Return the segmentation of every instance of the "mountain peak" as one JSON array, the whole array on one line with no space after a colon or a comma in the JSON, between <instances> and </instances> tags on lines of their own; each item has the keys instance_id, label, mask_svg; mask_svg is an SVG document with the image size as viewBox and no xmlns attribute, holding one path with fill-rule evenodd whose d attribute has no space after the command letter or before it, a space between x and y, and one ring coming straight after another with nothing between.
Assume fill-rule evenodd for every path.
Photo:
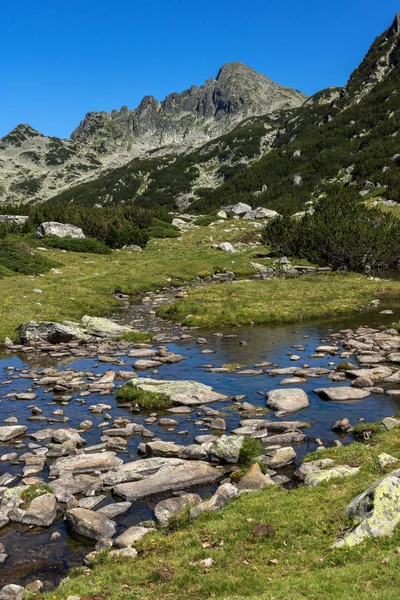
<instances>
[{"instance_id":1,"label":"mountain peak","mask_svg":"<svg viewBox=\"0 0 400 600\"><path fill-rule=\"evenodd\" d=\"M28 124L21 123L16 126L12 131L2 138L1 137L1 142L8 144L20 145L21 143L30 138L39 137L43 137L43 134L34 129Z\"/></svg>"},{"instance_id":2,"label":"mountain peak","mask_svg":"<svg viewBox=\"0 0 400 600\"><path fill-rule=\"evenodd\" d=\"M391 28L393 34L395 35L399 33L400 31L400 13L398 12L396 12L395 18Z\"/></svg>"}]
</instances>

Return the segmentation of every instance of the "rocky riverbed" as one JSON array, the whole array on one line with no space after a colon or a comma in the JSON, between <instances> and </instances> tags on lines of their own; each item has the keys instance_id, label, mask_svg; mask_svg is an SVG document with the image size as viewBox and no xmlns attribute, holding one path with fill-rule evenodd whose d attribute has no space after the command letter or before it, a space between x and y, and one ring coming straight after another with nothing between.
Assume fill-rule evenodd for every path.
<instances>
[{"instance_id":1,"label":"rocky riverbed","mask_svg":"<svg viewBox=\"0 0 400 600\"><path fill-rule=\"evenodd\" d=\"M0 426L0 524L1 530L0 583L26 585L40 578L47 588L65 577L69 568L82 564L87 553L111 544L128 555L136 539L155 526L164 525L175 511L192 504L192 516L220 507L247 486L296 485L306 475L295 471L305 454L319 447L352 442L352 428L361 420L374 421L397 413L400 394L400 336L390 326L397 316L373 311L336 324L310 324L299 327L254 328L208 333L183 329L155 318L153 307L171 300L171 292L148 295L140 307L130 307L127 299L123 297L124 311L114 317L114 337L128 327L154 332L150 344L109 339L97 321L81 323L84 334L59 343L35 341L35 336L23 335L24 345L8 345L7 353L0 359L0 393L2 422ZM258 461L264 472L253 472L233 486L227 476L236 470L243 444L246 438L258 439L262 445ZM124 385L168 396L168 408L146 411L116 397L117 391ZM210 502L200 501L218 491Z\"/></svg>"}]
</instances>

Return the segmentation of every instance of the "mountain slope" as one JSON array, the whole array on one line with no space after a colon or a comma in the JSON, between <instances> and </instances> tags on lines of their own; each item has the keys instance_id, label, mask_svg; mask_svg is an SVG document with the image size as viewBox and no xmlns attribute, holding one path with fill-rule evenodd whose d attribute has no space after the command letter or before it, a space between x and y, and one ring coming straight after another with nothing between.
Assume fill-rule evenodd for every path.
<instances>
[{"instance_id":1,"label":"mountain slope","mask_svg":"<svg viewBox=\"0 0 400 600\"><path fill-rule=\"evenodd\" d=\"M146 158L150 151L160 155L171 154L177 155L194 149L212 139L228 132L247 117L268 114L278 110L300 106L307 97L302 93L279 85L241 63L228 63L221 68L216 78L207 80L201 88L194 86L180 94L176 93L167 96L162 103L150 96L144 98L137 109L133 110L123 107L118 111L94 113L88 113L69 140L47 137L24 124L18 126L0 141L0 201L8 202L44 200L81 181L93 179L108 170L121 167L136 157Z\"/></svg>"}]
</instances>

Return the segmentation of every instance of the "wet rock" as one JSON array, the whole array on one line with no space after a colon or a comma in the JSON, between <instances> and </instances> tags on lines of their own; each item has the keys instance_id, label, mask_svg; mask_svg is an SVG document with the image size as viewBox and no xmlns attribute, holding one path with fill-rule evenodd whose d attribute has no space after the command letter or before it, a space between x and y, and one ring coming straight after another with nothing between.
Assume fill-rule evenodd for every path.
<instances>
[{"instance_id":1,"label":"wet rock","mask_svg":"<svg viewBox=\"0 0 400 600\"><path fill-rule=\"evenodd\" d=\"M276 411L277 416L288 414L300 410L309 406L309 402L307 394L301 388L284 388L286 389L272 390L267 394L267 406Z\"/></svg>"},{"instance_id":2,"label":"wet rock","mask_svg":"<svg viewBox=\"0 0 400 600\"><path fill-rule=\"evenodd\" d=\"M152 532L157 530L153 528L149 528L138 526L131 526L114 540L114 545L118 548L131 548L138 541L144 537L147 533Z\"/></svg>"},{"instance_id":3,"label":"wet rock","mask_svg":"<svg viewBox=\"0 0 400 600\"><path fill-rule=\"evenodd\" d=\"M193 519L199 517L204 512L214 512L219 510L232 500L240 496L240 491L230 483L226 483L221 485L216 492L210 499L199 504L190 509L190 517Z\"/></svg>"},{"instance_id":4,"label":"wet rock","mask_svg":"<svg viewBox=\"0 0 400 600\"><path fill-rule=\"evenodd\" d=\"M269 475L264 475L261 470L260 466L256 463L251 466L247 472L240 480L237 485L237 488L241 491L258 490L262 489L268 485L275 484L272 480Z\"/></svg>"},{"instance_id":5,"label":"wet rock","mask_svg":"<svg viewBox=\"0 0 400 600\"><path fill-rule=\"evenodd\" d=\"M353 429L348 418L343 418L343 419L335 421L332 426L331 429L334 431L344 432L345 433L350 431Z\"/></svg>"},{"instance_id":6,"label":"wet rock","mask_svg":"<svg viewBox=\"0 0 400 600\"><path fill-rule=\"evenodd\" d=\"M188 506L192 506L201 502L202 500L201 496L194 494L183 494L180 496L163 500L156 505L154 509L155 516L157 520L161 525L166 526L173 515L179 512Z\"/></svg>"},{"instance_id":7,"label":"wet rock","mask_svg":"<svg viewBox=\"0 0 400 600\"><path fill-rule=\"evenodd\" d=\"M27 426L16 425L12 426L8 426L0 427L0 442L5 442L11 440L24 434L27 430Z\"/></svg>"},{"instance_id":8,"label":"wet rock","mask_svg":"<svg viewBox=\"0 0 400 600\"><path fill-rule=\"evenodd\" d=\"M343 539L337 541L333 547L352 546L356 546L368 538L377 537L391 536L395 528L400 521L400 470L398 469L376 482L365 491L354 499L347 508L347 514L357 525L355 529L345 535Z\"/></svg>"},{"instance_id":9,"label":"wet rock","mask_svg":"<svg viewBox=\"0 0 400 600\"><path fill-rule=\"evenodd\" d=\"M103 538L111 538L115 535L116 529L115 523L100 513L83 508L74 508L66 512L66 525L69 532L79 537L82 537L91 541Z\"/></svg>"},{"instance_id":10,"label":"wet rock","mask_svg":"<svg viewBox=\"0 0 400 600\"><path fill-rule=\"evenodd\" d=\"M102 472L117 468L119 466L123 463L122 459L118 458L115 452L105 452L101 453L85 454L75 456L63 457L56 460L50 467L50 475L53 477L57 477L60 475L65 475L66 471L72 474L81 474L95 472Z\"/></svg>"},{"instance_id":11,"label":"wet rock","mask_svg":"<svg viewBox=\"0 0 400 600\"><path fill-rule=\"evenodd\" d=\"M354 388L350 386L340 386L342 387L321 388L315 389L314 392L322 399L330 401L343 401L360 400L368 397L371 395L370 392L364 389Z\"/></svg>"},{"instance_id":12,"label":"wet rock","mask_svg":"<svg viewBox=\"0 0 400 600\"><path fill-rule=\"evenodd\" d=\"M214 418L216 419L212 419L210 423L210 429L214 430L218 430L222 431L226 430L226 423L224 419L222 418Z\"/></svg>"},{"instance_id":13,"label":"wet rock","mask_svg":"<svg viewBox=\"0 0 400 600\"><path fill-rule=\"evenodd\" d=\"M332 468L311 473L308 473L305 478L304 483L307 486L314 486L331 480L331 479L347 477L356 475L359 471L359 467L352 467L345 465L341 465Z\"/></svg>"},{"instance_id":14,"label":"wet rock","mask_svg":"<svg viewBox=\"0 0 400 600\"><path fill-rule=\"evenodd\" d=\"M185 461L184 464L175 466L167 465L160 468L156 474L151 475L140 481L120 484L115 486L113 490L116 496L132 502L155 494L179 490L198 485L203 485L212 483L218 480L221 476L219 471L210 465L199 461Z\"/></svg>"}]
</instances>

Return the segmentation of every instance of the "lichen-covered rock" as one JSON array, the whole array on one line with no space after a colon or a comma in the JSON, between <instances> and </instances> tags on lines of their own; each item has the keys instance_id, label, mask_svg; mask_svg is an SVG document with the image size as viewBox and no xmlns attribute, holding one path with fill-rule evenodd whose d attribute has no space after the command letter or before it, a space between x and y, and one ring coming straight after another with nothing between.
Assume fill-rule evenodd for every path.
<instances>
[{"instance_id":1,"label":"lichen-covered rock","mask_svg":"<svg viewBox=\"0 0 400 600\"><path fill-rule=\"evenodd\" d=\"M390 536L400 521L400 468L376 482L351 502L347 509L348 516L357 524L357 527L335 543L333 547L354 546L359 544L366 539L372 537L377 537Z\"/></svg>"},{"instance_id":2,"label":"lichen-covered rock","mask_svg":"<svg viewBox=\"0 0 400 600\"><path fill-rule=\"evenodd\" d=\"M81 320L84 327L86 328L87 332L96 336L107 338L112 338L121 336L132 331L129 327L118 324L108 319L97 317L93 317L86 315L81 318Z\"/></svg>"},{"instance_id":3,"label":"lichen-covered rock","mask_svg":"<svg viewBox=\"0 0 400 600\"><path fill-rule=\"evenodd\" d=\"M356 475L359 471L359 467L351 467L347 465L340 465L330 469L322 470L316 472L308 473L305 478L304 483L307 486L315 486L321 483L323 483L335 478L341 478Z\"/></svg>"},{"instance_id":4,"label":"lichen-covered rock","mask_svg":"<svg viewBox=\"0 0 400 600\"><path fill-rule=\"evenodd\" d=\"M283 415L298 411L309 406L309 402L308 397L305 391L299 388L282 388L284 389L272 390L267 394L267 406L277 412L277 416Z\"/></svg>"},{"instance_id":5,"label":"lichen-covered rock","mask_svg":"<svg viewBox=\"0 0 400 600\"><path fill-rule=\"evenodd\" d=\"M130 548L138 541L148 533L157 530L154 528L148 528L140 526L131 526L120 535L114 540L114 545L118 548Z\"/></svg>"},{"instance_id":6,"label":"lichen-covered rock","mask_svg":"<svg viewBox=\"0 0 400 600\"><path fill-rule=\"evenodd\" d=\"M386 453L382 453L378 455L377 460L380 467L380 468L384 468L389 465L397 463L399 459L396 458Z\"/></svg>"},{"instance_id":7,"label":"lichen-covered rock","mask_svg":"<svg viewBox=\"0 0 400 600\"><path fill-rule=\"evenodd\" d=\"M80 239L85 238L85 236L81 228L70 224L66 224L55 222L42 222L36 232L36 237L40 239L47 235L51 235L56 236L62 238L67 237Z\"/></svg>"},{"instance_id":8,"label":"lichen-covered rock","mask_svg":"<svg viewBox=\"0 0 400 600\"><path fill-rule=\"evenodd\" d=\"M175 381L147 379L143 378L137 378L128 382L125 386L132 386L138 389L156 394L166 394L174 404L189 406L197 406L202 404L225 400L228 398L225 395L215 392L212 387L192 380L179 380Z\"/></svg>"},{"instance_id":9,"label":"lichen-covered rock","mask_svg":"<svg viewBox=\"0 0 400 600\"><path fill-rule=\"evenodd\" d=\"M397 419L393 417L385 417L382 421L383 426L386 431L390 431L396 427L400 426L400 420Z\"/></svg>"},{"instance_id":10,"label":"lichen-covered rock","mask_svg":"<svg viewBox=\"0 0 400 600\"><path fill-rule=\"evenodd\" d=\"M308 474L317 472L326 467L330 466L334 463L333 459L326 458L308 462L304 462L295 472L294 474L297 479L304 480Z\"/></svg>"},{"instance_id":11,"label":"lichen-covered rock","mask_svg":"<svg viewBox=\"0 0 400 600\"><path fill-rule=\"evenodd\" d=\"M116 529L115 523L100 513L83 508L74 508L66 512L66 525L68 530L75 535L90 540L99 540L103 538L111 538L115 535Z\"/></svg>"},{"instance_id":12,"label":"lichen-covered rock","mask_svg":"<svg viewBox=\"0 0 400 600\"><path fill-rule=\"evenodd\" d=\"M83 329L77 325L70 324L65 324L48 321L29 321L22 324L18 329L19 340L21 344L29 344L33 342L44 341L53 344L68 342L75 340L88 338L88 337Z\"/></svg>"},{"instance_id":13,"label":"lichen-covered rock","mask_svg":"<svg viewBox=\"0 0 400 600\"><path fill-rule=\"evenodd\" d=\"M296 458L296 453L292 447L283 447L275 450L271 453L267 455L267 459L268 465L271 469L276 469L281 468L287 465L292 463Z\"/></svg>"},{"instance_id":14,"label":"lichen-covered rock","mask_svg":"<svg viewBox=\"0 0 400 600\"><path fill-rule=\"evenodd\" d=\"M238 463L241 449L245 438L244 436L238 435L229 436L223 435L213 442L209 449L210 458L221 463L229 463L234 464Z\"/></svg>"}]
</instances>

